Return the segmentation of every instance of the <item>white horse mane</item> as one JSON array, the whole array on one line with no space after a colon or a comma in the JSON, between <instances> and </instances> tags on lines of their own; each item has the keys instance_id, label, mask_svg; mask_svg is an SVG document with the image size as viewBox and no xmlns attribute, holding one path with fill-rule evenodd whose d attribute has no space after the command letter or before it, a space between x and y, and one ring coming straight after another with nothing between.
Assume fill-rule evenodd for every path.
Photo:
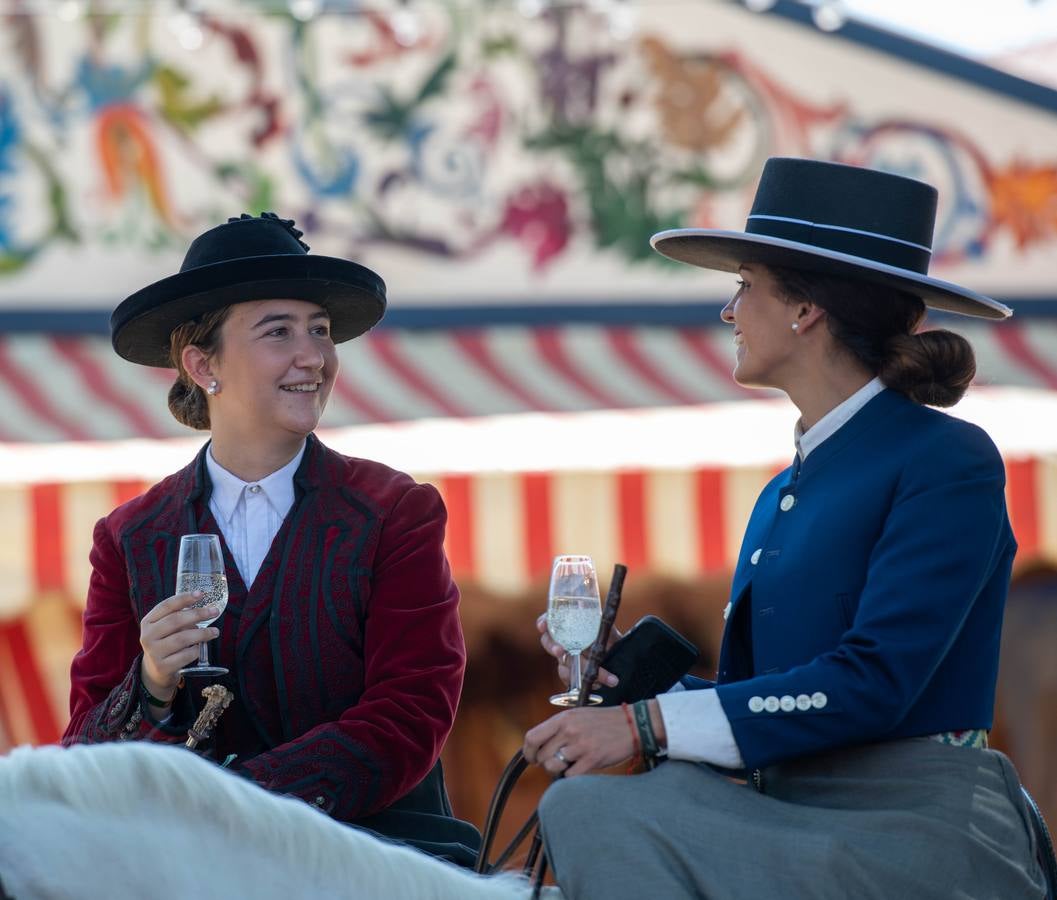
<instances>
[{"instance_id":1,"label":"white horse mane","mask_svg":"<svg viewBox=\"0 0 1057 900\"><path fill-rule=\"evenodd\" d=\"M340 824L296 799L275 795L180 748L134 743L18 749L0 759L0 882L15 900L34 898L242 898L420 898L424 900L527 899L531 892L525 879L508 874L486 878Z\"/></svg>"}]
</instances>

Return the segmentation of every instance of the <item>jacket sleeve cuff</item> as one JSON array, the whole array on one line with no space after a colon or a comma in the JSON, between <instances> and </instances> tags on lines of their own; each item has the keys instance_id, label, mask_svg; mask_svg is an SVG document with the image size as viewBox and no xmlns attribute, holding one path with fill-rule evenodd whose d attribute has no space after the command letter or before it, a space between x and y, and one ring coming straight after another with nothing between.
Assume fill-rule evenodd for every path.
<instances>
[{"instance_id":1,"label":"jacket sleeve cuff","mask_svg":"<svg viewBox=\"0 0 1057 900\"><path fill-rule=\"evenodd\" d=\"M151 720L140 677L142 654L136 657L122 681L114 688L100 706L94 719L94 725L87 736L90 741L129 740L149 740L168 743L178 743L186 739L187 729L192 721L187 718L189 708L193 711L186 691L178 691L170 716L163 725Z\"/></svg>"}]
</instances>

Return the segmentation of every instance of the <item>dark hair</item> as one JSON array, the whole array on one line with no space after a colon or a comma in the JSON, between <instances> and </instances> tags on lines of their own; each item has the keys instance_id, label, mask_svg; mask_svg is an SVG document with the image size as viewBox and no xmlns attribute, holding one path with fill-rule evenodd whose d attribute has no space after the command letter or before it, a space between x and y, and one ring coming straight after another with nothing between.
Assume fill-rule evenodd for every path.
<instances>
[{"instance_id":1,"label":"dark hair","mask_svg":"<svg viewBox=\"0 0 1057 900\"><path fill-rule=\"evenodd\" d=\"M170 337L170 359L178 375L168 394L168 405L171 413L182 424L198 430L209 430L211 426L206 394L189 376L183 365L182 354L186 346L194 345L211 357L219 352L221 344L220 330L230 311L230 306L205 314L197 319L184 323L173 330Z\"/></svg>"},{"instance_id":2,"label":"dark hair","mask_svg":"<svg viewBox=\"0 0 1057 900\"><path fill-rule=\"evenodd\" d=\"M968 341L956 333L941 329L918 331L925 318L925 305L918 296L884 285L783 267L768 267L776 281L779 291L789 303L809 301L826 311L829 331L841 346L887 386L922 404L945 407L955 404L964 394L976 372L975 354Z\"/></svg>"}]
</instances>

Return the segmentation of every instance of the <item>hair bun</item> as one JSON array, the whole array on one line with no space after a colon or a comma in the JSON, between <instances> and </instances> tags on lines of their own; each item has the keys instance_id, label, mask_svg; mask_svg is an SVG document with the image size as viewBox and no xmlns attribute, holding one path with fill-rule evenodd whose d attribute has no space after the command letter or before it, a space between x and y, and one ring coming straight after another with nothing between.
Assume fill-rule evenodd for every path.
<instances>
[{"instance_id":1,"label":"hair bun","mask_svg":"<svg viewBox=\"0 0 1057 900\"><path fill-rule=\"evenodd\" d=\"M199 387L188 380L184 374L180 373L168 392L168 405L171 413L180 423L196 430L208 430L210 426L208 407L203 393Z\"/></svg>"},{"instance_id":2,"label":"hair bun","mask_svg":"<svg viewBox=\"0 0 1057 900\"><path fill-rule=\"evenodd\" d=\"M950 407L961 399L976 374L975 356L971 346L965 338L948 330L938 329L912 334L892 336L886 344L884 357L878 374L887 387L902 393L918 403L941 407Z\"/></svg>"}]
</instances>

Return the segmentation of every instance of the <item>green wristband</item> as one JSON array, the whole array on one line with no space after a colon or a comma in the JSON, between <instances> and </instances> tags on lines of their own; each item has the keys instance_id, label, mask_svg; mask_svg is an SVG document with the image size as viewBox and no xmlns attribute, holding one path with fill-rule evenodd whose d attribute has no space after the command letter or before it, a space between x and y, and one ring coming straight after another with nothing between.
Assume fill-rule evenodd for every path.
<instances>
[{"instance_id":1,"label":"green wristband","mask_svg":"<svg viewBox=\"0 0 1057 900\"><path fill-rule=\"evenodd\" d=\"M659 745L653 730L649 712L648 701L640 700L631 705L636 726L638 732L643 755L646 760L653 760L659 753Z\"/></svg>"},{"instance_id":2,"label":"green wristband","mask_svg":"<svg viewBox=\"0 0 1057 900\"><path fill-rule=\"evenodd\" d=\"M149 705L160 708L164 708L170 706L175 696L175 694L168 701L164 701L156 697L150 693L145 684L141 680L141 689L146 700Z\"/></svg>"}]
</instances>

